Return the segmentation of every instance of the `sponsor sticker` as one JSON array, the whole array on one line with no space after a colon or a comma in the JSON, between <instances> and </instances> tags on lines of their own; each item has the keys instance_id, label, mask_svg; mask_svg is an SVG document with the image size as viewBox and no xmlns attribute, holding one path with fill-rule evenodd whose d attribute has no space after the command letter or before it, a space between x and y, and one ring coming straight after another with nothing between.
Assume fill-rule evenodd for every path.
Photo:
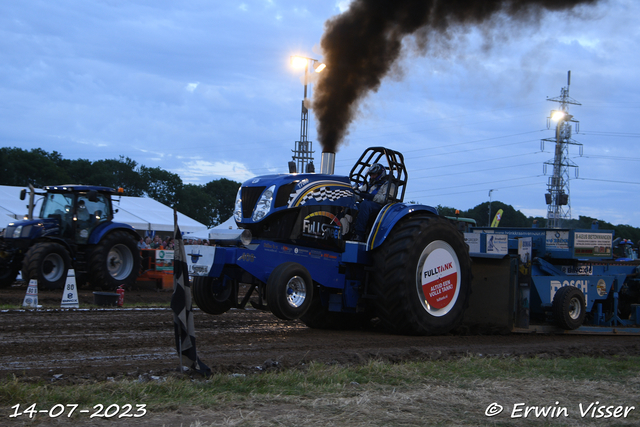
<instances>
[{"instance_id":1,"label":"sponsor sticker","mask_svg":"<svg viewBox=\"0 0 640 427\"><path fill-rule=\"evenodd\" d=\"M438 248L431 252L425 261L422 270L422 287L425 298L429 306L438 309L444 308L451 303L456 292L458 277L458 272L452 255L445 249Z\"/></svg>"}]
</instances>

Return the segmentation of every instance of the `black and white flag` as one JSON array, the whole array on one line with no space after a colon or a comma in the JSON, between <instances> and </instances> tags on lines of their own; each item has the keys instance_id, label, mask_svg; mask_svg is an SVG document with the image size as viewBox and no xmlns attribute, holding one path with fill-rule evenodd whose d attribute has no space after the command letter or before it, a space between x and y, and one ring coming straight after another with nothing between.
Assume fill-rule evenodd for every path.
<instances>
[{"instance_id":1,"label":"black and white flag","mask_svg":"<svg viewBox=\"0 0 640 427\"><path fill-rule=\"evenodd\" d=\"M205 376L211 375L211 369L200 361L196 353L196 349L195 330L192 309L192 300L184 242L176 219L175 224L174 273L174 288L171 303L171 308L174 314L174 323L176 348L180 357L180 366L186 366Z\"/></svg>"}]
</instances>

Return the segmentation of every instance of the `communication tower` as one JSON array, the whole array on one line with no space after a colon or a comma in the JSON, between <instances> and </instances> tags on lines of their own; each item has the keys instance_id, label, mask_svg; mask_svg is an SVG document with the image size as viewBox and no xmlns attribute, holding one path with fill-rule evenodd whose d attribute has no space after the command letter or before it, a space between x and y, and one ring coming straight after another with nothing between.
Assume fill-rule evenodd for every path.
<instances>
[{"instance_id":1,"label":"communication tower","mask_svg":"<svg viewBox=\"0 0 640 427\"><path fill-rule=\"evenodd\" d=\"M547 228L561 228L565 219L571 219L571 213L569 177L569 169L574 167L575 177L578 178L578 167L569 157L569 145L579 145L579 153L582 157L582 144L572 139L572 123L575 124L576 132L579 132L579 123L569 113L569 105L582 105L570 97L569 93L571 72L569 70L568 75L567 86L561 89L561 96L546 100L559 103L559 109L553 110L547 120L547 127L551 128L551 121L557 122L555 138L549 138L541 140L541 149L544 150L544 142L555 143L555 154L553 159L544 163L544 172L546 176L548 165L553 169L553 175L549 177L547 185L548 189L545 195L545 200L548 207L547 212Z\"/></svg>"}]
</instances>

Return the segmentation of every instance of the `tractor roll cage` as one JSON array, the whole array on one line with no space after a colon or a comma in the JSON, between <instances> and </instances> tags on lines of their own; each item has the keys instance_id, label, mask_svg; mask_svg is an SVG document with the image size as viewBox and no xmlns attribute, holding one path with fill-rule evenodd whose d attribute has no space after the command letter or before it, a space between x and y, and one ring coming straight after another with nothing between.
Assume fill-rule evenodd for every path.
<instances>
[{"instance_id":1,"label":"tractor roll cage","mask_svg":"<svg viewBox=\"0 0 640 427\"><path fill-rule=\"evenodd\" d=\"M395 188L395 191L389 191L387 197L386 203L402 202L404 199L405 190L408 177L403 155L397 151L382 147L370 147L363 153L350 171L349 178L355 187L359 187L363 185L367 182L367 170L375 163L380 163L385 167L386 173L386 179L390 188ZM384 158L384 162L380 160Z\"/></svg>"}]
</instances>

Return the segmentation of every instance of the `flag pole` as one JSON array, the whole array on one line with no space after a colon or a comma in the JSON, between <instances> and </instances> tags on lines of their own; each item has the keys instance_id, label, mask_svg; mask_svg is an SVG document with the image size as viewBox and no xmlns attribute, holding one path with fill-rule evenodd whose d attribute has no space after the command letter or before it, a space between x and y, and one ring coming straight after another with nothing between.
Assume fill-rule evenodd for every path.
<instances>
[{"instance_id":1,"label":"flag pole","mask_svg":"<svg viewBox=\"0 0 640 427\"><path fill-rule=\"evenodd\" d=\"M182 339L179 339L178 342L179 364L179 372L184 374L183 365L182 343ZM178 228L177 217L177 211L174 207L173 211L174 223L174 240L177 233ZM176 284L175 273L174 276L174 281L173 288L174 294L176 291Z\"/></svg>"}]
</instances>

